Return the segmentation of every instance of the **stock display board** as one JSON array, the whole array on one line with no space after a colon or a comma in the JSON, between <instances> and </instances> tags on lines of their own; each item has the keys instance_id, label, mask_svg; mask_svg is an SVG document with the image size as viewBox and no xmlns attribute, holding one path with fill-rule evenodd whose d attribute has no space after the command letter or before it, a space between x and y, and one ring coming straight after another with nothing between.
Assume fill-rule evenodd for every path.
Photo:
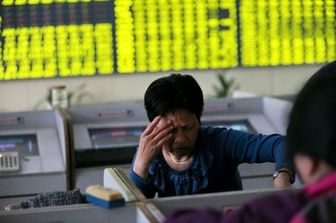
<instances>
[{"instance_id":1,"label":"stock display board","mask_svg":"<svg viewBox=\"0 0 336 223\"><path fill-rule=\"evenodd\" d=\"M336 0L2 0L0 11L0 80L8 80L101 75L166 71L229 68L241 66L251 67L322 63L336 59Z\"/></svg>"},{"instance_id":2,"label":"stock display board","mask_svg":"<svg viewBox=\"0 0 336 223\"><path fill-rule=\"evenodd\" d=\"M244 0L240 6L240 51L241 60L240 64L244 66L267 66L322 63L336 60L336 0L262 0L252 1Z\"/></svg>"}]
</instances>

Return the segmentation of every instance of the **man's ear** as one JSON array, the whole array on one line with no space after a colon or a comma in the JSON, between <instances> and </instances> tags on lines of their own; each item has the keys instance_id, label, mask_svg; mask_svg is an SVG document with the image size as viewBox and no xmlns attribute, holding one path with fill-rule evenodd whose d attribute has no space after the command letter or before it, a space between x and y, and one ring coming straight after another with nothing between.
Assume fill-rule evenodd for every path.
<instances>
[{"instance_id":1,"label":"man's ear","mask_svg":"<svg viewBox=\"0 0 336 223\"><path fill-rule=\"evenodd\" d=\"M319 171L320 162L314 159L307 157L310 159L311 165L311 174L314 175Z\"/></svg>"},{"instance_id":2,"label":"man's ear","mask_svg":"<svg viewBox=\"0 0 336 223\"><path fill-rule=\"evenodd\" d=\"M308 156L303 154L296 154L294 158L294 162L297 169L298 173L304 184L309 184L313 182L314 181L314 177L318 169L319 163Z\"/></svg>"}]
</instances>

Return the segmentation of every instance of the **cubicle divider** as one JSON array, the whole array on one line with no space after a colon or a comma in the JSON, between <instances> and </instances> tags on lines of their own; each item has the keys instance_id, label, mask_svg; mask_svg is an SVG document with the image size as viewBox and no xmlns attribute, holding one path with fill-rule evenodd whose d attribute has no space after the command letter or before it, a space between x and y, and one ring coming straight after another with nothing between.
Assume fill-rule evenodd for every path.
<instances>
[{"instance_id":1,"label":"cubicle divider","mask_svg":"<svg viewBox=\"0 0 336 223\"><path fill-rule=\"evenodd\" d=\"M31 223L59 222L66 223L87 222L104 223L108 222L119 223L129 222L144 223L158 223L163 221L164 217L158 209L153 205L149 203L145 203L146 199L139 189L132 183L121 168L109 168L104 171L106 184L122 193L122 194L126 201L126 205L121 207L117 207L110 209L103 208L89 203L83 204L56 206L39 208L17 209L6 211L0 211L0 223L20 222Z\"/></svg>"},{"instance_id":2,"label":"cubicle divider","mask_svg":"<svg viewBox=\"0 0 336 223\"><path fill-rule=\"evenodd\" d=\"M153 219L152 222L162 222L168 214L173 212L174 210L189 209L200 209L209 208L224 212L230 209L235 209L240 207L247 202L259 197L274 193L291 193L301 188L297 187L282 189L272 188L225 192L203 194L179 196L160 198L153 198L147 199L128 177L121 168L107 168L104 172L104 186L114 188L120 191L124 196L128 202L136 202L143 212L146 213L148 218Z\"/></svg>"},{"instance_id":3,"label":"cubicle divider","mask_svg":"<svg viewBox=\"0 0 336 223\"><path fill-rule=\"evenodd\" d=\"M106 223L110 222L117 223L153 223L158 222L155 218L151 217L150 213L142 211L144 209L140 207L135 203L131 203L124 206L111 209L104 208L91 204L83 204L75 205L61 206L38 208L25 209L9 211L0 211L0 219L1 223L25 222L26 223L43 223L50 222L54 223L58 222L67 223L81 223L85 222L102 223Z\"/></svg>"},{"instance_id":4,"label":"cubicle divider","mask_svg":"<svg viewBox=\"0 0 336 223\"><path fill-rule=\"evenodd\" d=\"M76 188L75 177L76 172L75 171L75 163L74 142L74 134L72 122L71 118L67 112L62 108L57 108L56 110L57 112L60 116L63 122L64 130L64 134L60 134L62 135L59 137L63 137L63 139L62 144L63 142L65 149L66 147L65 155L66 159L66 165L67 172L66 170L67 176L67 190L71 190Z\"/></svg>"},{"instance_id":5,"label":"cubicle divider","mask_svg":"<svg viewBox=\"0 0 336 223\"><path fill-rule=\"evenodd\" d=\"M197 209L210 208L225 211L229 209L239 208L245 203L258 197L273 193L286 192L292 192L298 189L267 189L227 192L171 197L146 199L120 168L109 168L105 170L105 187L112 187L121 192L127 201L125 206L108 209L91 204L85 204L26 209L7 211L0 211L0 219L1 223L18 222L34 223L45 222L80 223L84 221L86 222L105 223L110 222L117 223L121 222L152 223L156 223L163 222L172 211L180 209Z\"/></svg>"},{"instance_id":6,"label":"cubicle divider","mask_svg":"<svg viewBox=\"0 0 336 223\"><path fill-rule=\"evenodd\" d=\"M226 211L230 209L235 209L241 207L245 203L259 197L274 193L278 193L282 191L288 191L288 189L283 190L273 188L269 188L256 190L258 189L240 191L224 192L207 194L191 195L187 195L179 197L171 197L155 199L145 201L152 204L165 216L175 210L184 209L201 209L208 208L215 209L219 211Z\"/></svg>"}]
</instances>

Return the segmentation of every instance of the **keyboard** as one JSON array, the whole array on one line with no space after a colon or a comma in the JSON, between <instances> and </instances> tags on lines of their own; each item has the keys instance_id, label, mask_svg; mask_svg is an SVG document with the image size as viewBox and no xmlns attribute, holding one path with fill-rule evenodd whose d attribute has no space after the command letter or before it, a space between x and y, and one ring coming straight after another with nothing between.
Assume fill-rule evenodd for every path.
<instances>
[{"instance_id":1,"label":"keyboard","mask_svg":"<svg viewBox=\"0 0 336 223\"><path fill-rule=\"evenodd\" d=\"M17 152L0 152L0 173L11 172L15 172L20 171L20 166L19 153Z\"/></svg>"}]
</instances>

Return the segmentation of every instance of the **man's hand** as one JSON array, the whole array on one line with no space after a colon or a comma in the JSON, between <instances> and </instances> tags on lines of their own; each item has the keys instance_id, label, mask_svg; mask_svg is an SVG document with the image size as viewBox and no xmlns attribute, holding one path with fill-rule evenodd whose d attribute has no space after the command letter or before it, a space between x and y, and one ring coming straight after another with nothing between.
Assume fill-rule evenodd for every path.
<instances>
[{"instance_id":1,"label":"man's hand","mask_svg":"<svg viewBox=\"0 0 336 223\"><path fill-rule=\"evenodd\" d=\"M133 167L133 171L139 176L145 180L147 180L148 174L148 169L151 162L161 150L163 145L171 140L173 135L172 136L171 130L173 129L173 125L169 122L167 122L161 117L156 117L146 128L140 137L139 147L137 151L136 156Z\"/></svg>"},{"instance_id":2,"label":"man's hand","mask_svg":"<svg viewBox=\"0 0 336 223\"><path fill-rule=\"evenodd\" d=\"M275 188L283 188L291 186L290 179L290 177L288 173L286 172L279 172L277 176L275 177L273 181Z\"/></svg>"}]
</instances>

